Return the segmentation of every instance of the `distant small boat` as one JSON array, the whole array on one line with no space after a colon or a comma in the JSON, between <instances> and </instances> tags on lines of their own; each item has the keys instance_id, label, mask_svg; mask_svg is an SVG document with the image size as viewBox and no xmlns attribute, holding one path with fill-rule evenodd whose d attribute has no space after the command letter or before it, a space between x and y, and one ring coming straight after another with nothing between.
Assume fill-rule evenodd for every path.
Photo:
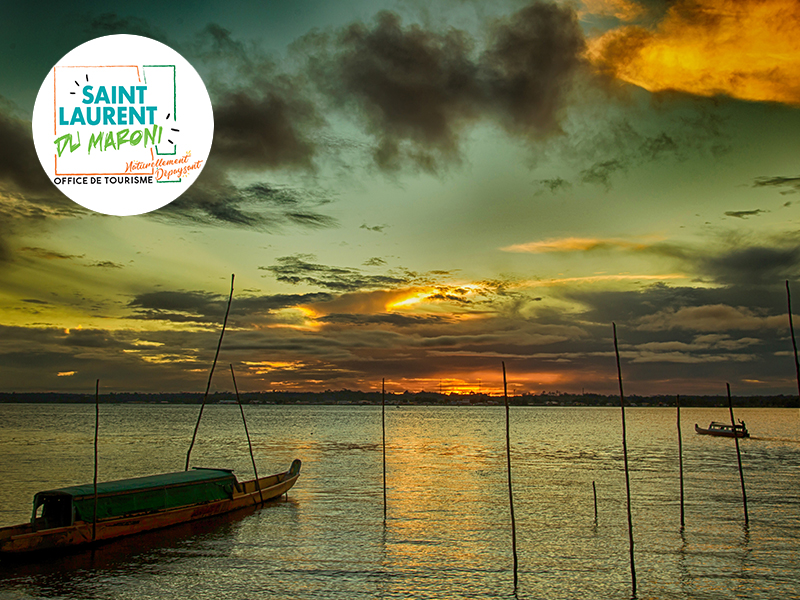
<instances>
[{"instance_id":1,"label":"distant small boat","mask_svg":"<svg viewBox=\"0 0 800 600\"><path fill-rule=\"evenodd\" d=\"M751 437L745 425L744 421L739 420L739 424L734 425L712 421L708 428L704 429L695 424L695 430L698 434L725 437L736 437L740 438Z\"/></svg>"},{"instance_id":2,"label":"distant small boat","mask_svg":"<svg viewBox=\"0 0 800 600\"><path fill-rule=\"evenodd\" d=\"M240 482L229 469L201 469L106 482L97 484L96 521L94 525L95 505L94 483L44 491L34 494L32 522L0 529L0 555L16 555L39 551L65 549L113 539L224 514L276 498L287 492L294 484L299 476L302 461L295 459L288 471L267 477Z\"/></svg>"}]
</instances>

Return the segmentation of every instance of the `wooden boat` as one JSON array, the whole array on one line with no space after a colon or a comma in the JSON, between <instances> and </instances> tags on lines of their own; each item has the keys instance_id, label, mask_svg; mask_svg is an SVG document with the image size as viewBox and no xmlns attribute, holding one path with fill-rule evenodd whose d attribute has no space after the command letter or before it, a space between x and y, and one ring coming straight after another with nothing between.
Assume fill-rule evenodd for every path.
<instances>
[{"instance_id":1,"label":"wooden boat","mask_svg":"<svg viewBox=\"0 0 800 600\"><path fill-rule=\"evenodd\" d=\"M97 483L96 524L94 523L95 507L94 484L89 484L44 491L34 494L32 522L0 529L0 555L8 556L47 550L67 549L220 515L278 498L293 486L299 476L302 461L295 459L287 471L267 477L239 482L231 470L198 468L188 471Z\"/></svg>"},{"instance_id":2,"label":"wooden boat","mask_svg":"<svg viewBox=\"0 0 800 600\"><path fill-rule=\"evenodd\" d=\"M739 423L734 426L728 424L712 421L707 429L702 428L695 424L695 430L698 434L715 436L744 438L750 436L744 422L740 420Z\"/></svg>"}]
</instances>

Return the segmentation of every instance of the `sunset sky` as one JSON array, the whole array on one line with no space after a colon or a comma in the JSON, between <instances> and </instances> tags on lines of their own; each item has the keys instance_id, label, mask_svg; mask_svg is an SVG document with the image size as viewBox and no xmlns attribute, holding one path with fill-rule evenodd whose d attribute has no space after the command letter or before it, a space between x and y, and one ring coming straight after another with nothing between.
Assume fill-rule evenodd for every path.
<instances>
[{"instance_id":1,"label":"sunset sky","mask_svg":"<svg viewBox=\"0 0 800 600\"><path fill-rule=\"evenodd\" d=\"M275 0L268 2L128 3L116 13L104 2L59 3L36 11L19 3L3 8L0 40L0 391L92 391L97 377L106 391L203 391L235 273L235 293L219 365L234 364L240 390L379 389L382 377L390 390L500 391L504 360L514 392L560 391L613 393L617 387L611 323L617 324L627 392L641 394L724 394L726 380L735 394L791 394L797 391L786 307L785 279L793 284L800 313L800 5L794 0L586 0L582 2L368 1ZM212 152L198 182L172 204L143 216L115 217L92 213L64 197L47 178L35 155L30 121L36 94L49 69L72 48L95 37L120 33L150 36L178 50L203 76L214 106L215 130ZM215 374L214 389L232 390L227 367Z\"/></svg>"}]
</instances>

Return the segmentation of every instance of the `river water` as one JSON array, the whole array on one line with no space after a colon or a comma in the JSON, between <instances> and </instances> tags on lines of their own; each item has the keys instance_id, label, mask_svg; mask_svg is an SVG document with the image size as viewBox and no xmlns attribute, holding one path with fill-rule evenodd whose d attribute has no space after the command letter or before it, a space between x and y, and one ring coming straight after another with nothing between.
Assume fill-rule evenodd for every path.
<instances>
[{"instance_id":1,"label":"river water","mask_svg":"<svg viewBox=\"0 0 800 600\"><path fill-rule=\"evenodd\" d=\"M135 537L65 557L40 559L30 564L0 563L0 599L256 599L477 598L616 599L632 598L619 408L511 407L512 470L520 582L514 591L505 449L505 416L503 407L390 407L386 409L388 519L384 525L380 406L244 406L260 475L286 470L294 457L304 460L300 480L285 498L256 511ZM638 599L800 598L800 412L788 409L737 409L754 438L740 441L748 500L749 526L745 526L734 440L695 435L693 425L729 419L727 409L682 409L686 527L681 529L676 416L673 408L628 408L627 419ZM28 521L34 492L92 481L94 407L90 405L0 405L0 526ZM100 406L100 481L182 470L199 407L145 404ZM207 405L192 456L192 466L233 468L241 480L253 475L238 406ZM597 491L597 521L594 513L593 481Z\"/></svg>"}]
</instances>

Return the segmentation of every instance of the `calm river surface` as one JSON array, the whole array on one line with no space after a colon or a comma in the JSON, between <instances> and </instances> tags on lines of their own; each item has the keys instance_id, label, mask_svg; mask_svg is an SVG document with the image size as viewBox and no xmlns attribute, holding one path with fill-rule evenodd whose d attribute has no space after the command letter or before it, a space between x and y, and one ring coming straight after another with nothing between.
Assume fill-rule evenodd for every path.
<instances>
[{"instance_id":1,"label":"calm river surface","mask_svg":"<svg viewBox=\"0 0 800 600\"><path fill-rule=\"evenodd\" d=\"M388 522L383 522L380 406L245 406L260 475L286 470L294 457L304 460L301 478L285 499L248 514L137 537L85 553L23 565L0 564L0 599L221 599L514 598L503 407L387 407ZM680 529L677 429L674 408L628 408L627 424L639 599L800 598L800 412L786 409L737 409L754 437L741 442L750 520L745 528L734 440L695 435L693 425L728 419L727 409L682 409L686 507L686 528ZM511 407L512 460L519 561L518 599L623 599L631 597L620 409ZM0 526L28 521L34 492L92 481L94 409L91 405L0 405ZM108 480L182 470L199 406L168 405L101 405L100 480ZM207 405L192 457L192 466L233 467L241 480L253 476L238 407ZM597 483L598 519L594 517L592 481Z\"/></svg>"}]
</instances>

